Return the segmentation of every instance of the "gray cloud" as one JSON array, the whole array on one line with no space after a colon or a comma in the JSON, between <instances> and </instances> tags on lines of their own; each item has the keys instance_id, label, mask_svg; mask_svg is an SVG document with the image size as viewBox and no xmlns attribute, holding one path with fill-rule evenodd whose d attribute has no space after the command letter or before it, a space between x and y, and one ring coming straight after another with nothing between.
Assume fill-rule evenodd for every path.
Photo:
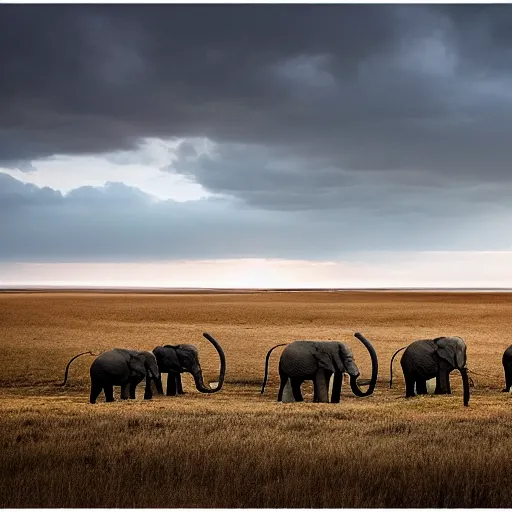
<instances>
[{"instance_id":1,"label":"gray cloud","mask_svg":"<svg viewBox=\"0 0 512 512\"><path fill-rule=\"evenodd\" d=\"M347 210L365 214L386 215L394 213L433 216L445 216L447 208L460 217L471 217L512 208L512 183L488 175L484 181L478 176L468 177L463 180L451 175L443 176L422 172L417 169L362 170L356 171L340 168L322 156L303 158L260 145L222 144L206 152L199 147L194 148L190 142L184 142L178 149L176 158L167 170L179 172L196 181L212 192L240 198L253 207L274 210L312 211L317 210L325 216L327 210L334 210L339 215L344 215Z\"/></svg>"},{"instance_id":2,"label":"gray cloud","mask_svg":"<svg viewBox=\"0 0 512 512\"><path fill-rule=\"evenodd\" d=\"M180 5L126 6L3 6L0 24L0 59L4 65L0 90L0 158L11 162L60 153L91 153L131 147L142 137L204 136L221 143L257 144L277 148L301 159L322 158L331 165L344 170L419 170L473 178L483 172L504 180L512 154L507 135L512 130L512 75L510 71L512 11L510 6L335 5L187 6Z\"/></svg>"},{"instance_id":3,"label":"gray cloud","mask_svg":"<svg viewBox=\"0 0 512 512\"><path fill-rule=\"evenodd\" d=\"M331 259L349 260L354 253L372 250L445 250L510 249L505 224L499 210L493 210L493 216L479 217L460 210L460 202L444 203L423 203L423 211L414 208L406 201L388 203L386 212L352 204L325 211L271 211L242 204L236 200L211 198L181 203L172 201L157 201L137 189L118 183L110 183L103 187L80 187L65 195L47 187L41 188L23 183L0 172L0 261L119 261L142 261L247 257L259 257L320 260ZM475 228L481 231L477 239L474 235Z\"/></svg>"},{"instance_id":4,"label":"gray cloud","mask_svg":"<svg viewBox=\"0 0 512 512\"><path fill-rule=\"evenodd\" d=\"M56 155L108 153L112 163L132 162L130 154L112 155L112 151L134 148L145 138L186 138L175 154L170 154L166 171L184 175L225 198L187 203L155 202L138 190L114 183L103 189L82 187L67 195L16 183L1 175L1 211L15 222L0 221L0 231L11 243L0 246L0 258L142 259L237 256L334 257L354 249L509 249L511 244L503 227L510 219L512 180L510 176L512 119L512 6L502 5L71 5L28 6L2 5L0 9L0 163L32 171L31 161ZM204 138L213 143L208 153L193 142Z\"/></svg>"}]
</instances>

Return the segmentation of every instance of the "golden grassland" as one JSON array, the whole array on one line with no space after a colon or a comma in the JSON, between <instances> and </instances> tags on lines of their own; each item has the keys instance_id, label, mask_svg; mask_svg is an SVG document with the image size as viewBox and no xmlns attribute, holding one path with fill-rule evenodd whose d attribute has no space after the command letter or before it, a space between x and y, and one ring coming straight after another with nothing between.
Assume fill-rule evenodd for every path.
<instances>
[{"instance_id":1,"label":"golden grassland","mask_svg":"<svg viewBox=\"0 0 512 512\"><path fill-rule=\"evenodd\" d=\"M0 294L0 336L3 362L0 377L0 507L508 507L512 501L510 460L512 456L512 396L501 392L504 382L500 356L511 342L512 294L502 293L373 292L223 293L156 294L55 292ZM217 380L218 362L214 349L200 334L208 331L224 346L227 362L226 382L221 392L210 395L198 394L189 375L183 377L186 394L179 397L156 396L151 402L142 400L143 386L139 386L137 400L109 403L88 404L90 355L73 362L67 387L56 387L71 356L84 350L101 351L116 347L151 349L160 344L194 343L198 347L206 380ZM311 404L312 385L305 385L305 403L277 404L279 348L271 358L270 381L263 396L259 394L265 354L272 345L299 339L343 340L351 346L364 379L370 375L369 356L352 333L362 331L373 342L380 360L379 381L374 396L356 399L345 385L340 404ZM459 334L467 341L469 368L477 373L469 408L463 408L460 378L456 371L452 375L453 396L425 396L406 400L399 362L395 363L393 390L388 389L389 359L395 350L417 338Z\"/></svg>"}]
</instances>

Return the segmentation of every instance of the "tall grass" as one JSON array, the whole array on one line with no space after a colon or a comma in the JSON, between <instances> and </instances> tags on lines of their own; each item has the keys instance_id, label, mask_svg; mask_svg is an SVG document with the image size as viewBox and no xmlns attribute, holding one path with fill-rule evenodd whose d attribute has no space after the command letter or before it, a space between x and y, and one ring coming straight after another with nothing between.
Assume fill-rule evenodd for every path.
<instances>
[{"instance_id":1,"label":"tall grass","mask_svg":"<svg viewBox=\"0 0 512 512\"><path fill-rule=\"evenodd\" d=\"M4 365L0 374L0 507L420 507L508 507L512 501L509 464L512 442L510 395L500 392L503 382L500 357L507 344L507 319L512 311L511 295L490 295L271 293L239 295L180 295L22 294L0 295L0 335ZM211 331L225 348L228 370L225 387L215 395L199 395L190 376L184 377L186 396L142 401L142 388L136 401L88 404L88 368L93 358L81 357L71 367L69 388L56 388L67 361L76 352L121 346L152 349L156 344L186 342L198 344L206 377L214 380L219 366L213 350L200 335L205 330ZM368 357L351 334L359 329L374 343L382 363L379 383L374 396L359 400L344 388L341 404L276 404L278 354L271 361L271 380L264 396L258 394L265 352L272 344L299 339L345 339L353 348L363 377L369 375ZM469 366L479 373L469 407L464 409L458 376L452 376L454 395L403 399L403 380L397 364L394 389L386 389L387 363L394 350L415 338L444 334L462 335L467 340ZM306 400L311 400L311 385L306 385Z\"/></svg>"}]
</instances>

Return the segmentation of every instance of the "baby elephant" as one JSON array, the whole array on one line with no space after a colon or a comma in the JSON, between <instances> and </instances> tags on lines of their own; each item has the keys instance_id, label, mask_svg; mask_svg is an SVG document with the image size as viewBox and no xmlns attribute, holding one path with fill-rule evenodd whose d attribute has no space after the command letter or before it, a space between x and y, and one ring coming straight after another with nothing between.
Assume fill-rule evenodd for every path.
<instances>
[{"instance_id":1,"label":"baby elephant","mask_svg":"<svg viewBox=\"0 0 512 512\"><path fill-rule=\"evenodd\" d=\"M158 393L163 394L157 362L154 354L149 351L139 351L117 348L101 354L94 360L90 368L91 386L90 403L94 404L100 392L104 390L106 402L114 402L113 386L121 386L121 399L135 399L136 386L146 377L144 399L152 399L151 380L155 381Z\"/></svg>"}]
</instances>

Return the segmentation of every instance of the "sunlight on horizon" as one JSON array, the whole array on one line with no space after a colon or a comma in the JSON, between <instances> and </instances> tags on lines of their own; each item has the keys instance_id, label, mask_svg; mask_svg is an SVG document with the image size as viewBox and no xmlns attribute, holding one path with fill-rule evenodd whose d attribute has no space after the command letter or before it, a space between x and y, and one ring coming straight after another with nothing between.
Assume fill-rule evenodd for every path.
<instances>
[{"instance_id":1,"label":"sunlight on horizon","mask_svg":"<svg viewBox=\"0 0 512 512\"><path fill-rule=\"evenodd\" d=\"M448 288L512 288L512 251L494 252L448 252L388 253L365 255L371 260L331 261L315 261L264 259L234 259L138 263L0 263L0 286L7 287L19 286L165 288L389 288L420 288L425 287Z\"/></svg>"}]
</instances>

